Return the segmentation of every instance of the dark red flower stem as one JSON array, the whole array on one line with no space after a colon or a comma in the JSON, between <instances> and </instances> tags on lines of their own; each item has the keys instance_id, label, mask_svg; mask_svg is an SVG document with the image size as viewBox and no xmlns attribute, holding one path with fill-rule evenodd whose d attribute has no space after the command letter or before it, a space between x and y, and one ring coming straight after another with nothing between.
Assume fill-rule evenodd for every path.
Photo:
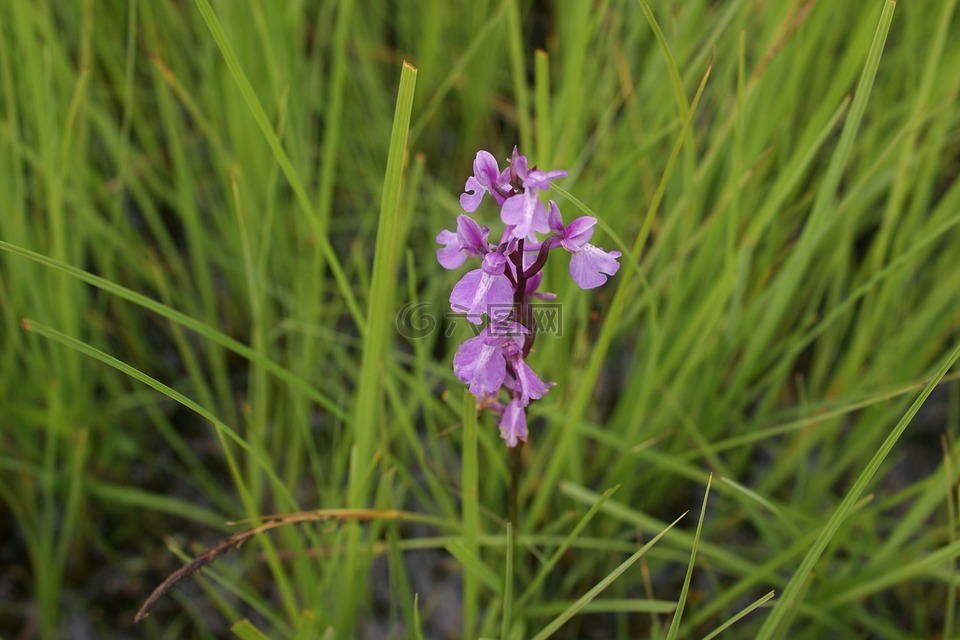
<instances>
[{"instance_id":1,"label":"dark red flower stem","mask_svg":"<svg viewBox=\"0 0 960 640\"><path fill-rule=\"evenodd\" d=\"M524 336L523 358L526 358L532 348L535 338L531 310L527 300L526 285L527 281L532 275L529 270L524 272L522 262L524 240L519 240L517 250L509 255L516 269L516 279L514 297L514 304L517 315L516 321L531 332ZM541 254L545 253L541 248Z\"/></svg>"},{"instance_id":2,"label":"dark red flower stem","mask_svg":"<svg viewBox=\"0 0 960 640\"><path fill-rule=\"evenodd\" d=\"M536 261L524 273L524 278L528 280L542 270L547 260L550 247L550 238L546 238L541 245Z\"/></svg>"}]
</instances>

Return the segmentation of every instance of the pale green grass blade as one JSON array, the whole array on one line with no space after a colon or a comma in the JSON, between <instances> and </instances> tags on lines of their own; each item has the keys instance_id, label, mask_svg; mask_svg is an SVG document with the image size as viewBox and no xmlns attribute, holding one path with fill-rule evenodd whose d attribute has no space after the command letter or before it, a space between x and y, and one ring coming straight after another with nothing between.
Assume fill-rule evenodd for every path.
<instances>
[{"instance_id":1,"label":"pale green grass blade","mask_svg":"<svg viewBox=\"0 0 960 640\"><path fill-rule=\"evenodd\" d=\"M181 325L245 358L268 371L315 401L326 410L345 422L349 419L348 415L334 403L292 372L270 359L265 358L249 347L196 319L146 296L60 261L0 240L0 249L16 254L63 273L151 311L171 321Z\"/></svg>"},{"instance_id":2,"label":"pale green grass blade","mask_svg":"<svg viewBox=\"0 0 960 640\"><path fill-rule=\"evenodd\" d=\"M658 46L665 61L674 99L677 107L679 121L688 120L690 108L687 103L686 96L676 62L670 47L649 5L647 0L637 0L643 13L657 41Z\"/></svg>"},{"instance_id":3,"label":"pale green grass blade","mask_svg":"<svg viewBox=\"0 0 960 640\"><path fill-rule=\"evenodd\" d=\"M132 487L100 482L92 482L89 487L90 494L97 499L134 508L163 513L197 522L211 528L227 530L224 517L203 507L193 504L182 499Z\"/></svg>"},{"instance_id":4,"label":"pale green grass blade","mask_svg":"<svg viewBox=\"0 0 960 640\"><path fill-rule=\"evenodd\" d=\"M476 399L468 390L463 391L463 442L461 480L461 515L463 530L463 545L470 554L480 557L478 540L481 533L480 523L478 440ZM463 571L463 621L465 638L474 637L478 622L479 600L479 585L475 572ZM511 581L513 576L507 576L507 582Z\"/></svg>"},{"instance_id":5,"label":"pale green grass blade","mask_svg":"<svg viewBox=\"0 0 960 640\"><path fill-rule=\"evenodd\" d=\"M552 635L574 616L581 612L585 606L591 602L611 584L634 564L687 514L683 514L661 531L653 538L581 597L534 636L532 640L544 640Z\"/></svg>"},{"instance_id":6,"label":"pale green grass blade","mask_svg":"<svg viewBox=\"0 0 960 640\"><path fill-rule=\"evenodd\" d=\"M702 542L697 546L703 555L718 564L743 575L755 575L759 567L751 560L743 558L719 545ZM603 512L620 521L650 531L662 531L668 524L616 501L609 500L600 508ZM594 492L563 481L560 488L561 493L584 504L593 504L601 496ZM694 536L682 530L678 530L671 533L666 542L678 545L686 552L694 547Z\"/></svg>"},{"instance_id":7,"label":"pale green grass blade","mask_svg":"<svg viewBox=\"0 0 960 640\"><path fill-rule=\"evenodd\" d=\"M828 606L832 607L847 606L867 596L884 590L918 577L930 575L935 569L944 565L955 566L955 561L960 555L960 542L954 541L939 549L913 561L903 564L881 575L867 579L858 584L839 593L829 601Z\"/></svg>"},{"instance_id":8,"label":"pale green grass blade","mask_svg":"<svg viewBox=\"0 0 960 640\"><path fill-rule=\"evenodd\" d=\"M887 456L891 452L898 440L928 397L953 365L960 359L960 345L945 360L936 373L881 445L832 515L788 583L770 614L759 631L758 640L767 640L783 636L788 630L790 621L786 617L788 610L797 606L802 592L811 572L825 550Z\"/></svg>"},{"instance_id":9,"label":"pale green grass blade","mask_svg":"<svg viewBox=\"0 0 960 640\"><path fill-rule=\"evenodd\" d=\"M515 604L514 599L514 556L515 538L513 530L513 523L508 521L506 524L505 541L506 549L506 556L504 578L503 600L501 626L501 638L505 640L509 639L513 621L513 613Z\"/></svg>"},{"instance_id":10,"label":"pale green grass blade","mask_svg":"<svg viewBox=\"0 0 960 640\"><path fill-rule=\"evenodd\" d=\"M268 640L268 636L261 631L251 622L245 618L231 625L230 629L233 634L242 640Z\"/></svg>"},{"instance_id":11,"label":"pale green grass blade","mask_svg":"<svg viewBox=\"0 0 960 640\"><path fill-rule=\"evenodd\" d=\"M896 6L895 0L886 0L853 100L847 120L822 182L818 188L815 201L797 248L793 251L780 271L777 286L772 289L772 298L753 329L753 337L748 343L743 365L738 371L749 372L755 359L768 348L772 335L781 322L787 306L806 271L818 243L833 221L829 217L834 208L836 193L854 145L873 86Z\"/></svg>"},{"instance_id":12,"label":"pale green grass blade","mask_svg":"<svg viewBox=\"0 0 960 640\"><path fill-rule=\"evenodd\" d=\"M379 411L387 368L391 352L388 346L394 324L393 314L397 271L400 261L400 248L404 242L401 230L406 226L401 219L401 196L408 150L407 145L417 72L413 66L405 62L402 67L381 198L372 276L368 304L367 326L364 333L358 385L354 402L353 441L348 480L348 506L359 508L367 505L381 416ZM344 596L339 625L343 633L351 635L361 595L356 582L365 566L361 561L361 531L359 525L349 525L347 529Z\"/></svg>"},{"instance_id":13,"label":"pale green grass blade","mask_svg":"<svg viewBox=\"0 0 960 640\"><path fill-rule=\"evenodd\" d=\"M414 637L418 640L425 640L419 615L419 594L414 594L414 614L413 629Z\"/></svg>"},{"instance_id":14,"label":"pale green grass blade","mask_svg":"<svg viewBox=\"0 0 960 640\"><path fill-rule=\"evenodd\" d=\"M202 417L213 425L219 435L224 436L236 444L256 461L262 471L270 477L288 509L299 510L296 501L276 474L272 465L265 459L262 451L252 448L247 441L208 410L167 385L102 351L58 331L28 319L24 319L21 324L25 330L47 338L103 363L150 387ZM239 478L235 477L238 487L244 486Z\"/></svg>"},{"instance_id":15,"label":"pale green grass blade","mask_svg":"<svg viewBox=\"0 0 960 640\"><path fill-rule=\"evenodd\" d=\"M445 546L446 550L459 561L464 572L472 572L475 578L497 596L503 596L504 582L502 578L476 555L468 551L462 541L458 539Z\"/></svg>"},{"instance_id":16,"label":"pale green grass blade","mask_svg":"<svg viewBox=\"0 0 960 640\"><path fill-rule=\"evenodd\" d=\"M535 53L535 88L537 157L542 164L552 166L553 162L552 153L550 103L550 76L549 55L544 51L538 49Z\"/></svg>"},{"instance_id":17,"label":"pale green grass blade","mask_svg":"<svg viewBox=\"0 0 960 640\"><path fill-rule=\"evenodd\" d=\"M407 153L407 142L417 73L415 68L406 63L402 67L395 114L382 192L368 312L368 325L364 335L359 385L354 403L354 439L358 459L365 468L373 455L377 433L377 410L386 360L388 356L388 339L394 320L392 314L400 247L404 241L399 231L402 227L400 204ZM369 480L360 469L350 468L350 504L358 508L365 503Z\"/></svg>"},{"instance_id":18,"label":"pale green grass blade","mask_svg":"<svg viewBox=\"0 0 960 640\"><path fill-rule=\"evenodd\" d=\"M208 0L195 0L196 4L228 67L249 109L271 149L312 228L316 242L339 287L340 294L351 313L358 329L362 332L366 329L366 323L349 282L327 236L327 232L289 158L274 130L254 90L242 68Z\"/></svg>"},{"instance_id":19,"label":"pale green grass blade","mask_svg":"<svg viewBox=\"0 0 960 640\"><path fill-rule=\"evenodd\" d=\"M517 600L516 604L517 608L523 608L540 587L546 578L587 525L601 508L608 498L614 494L619 487L613 487L605 492L591 505L589 509L545 563L540 567L537 573Z\"/></svg>"},{"instance_id":20,"label":"pale green grass blade","mask_svg":"<svg viewBox=\"0 0 960 640\"><path fill-rule=\"evenodd\" d=\"M775 596L775 592L771 591L746 607L707 635L703 637L703 640L711 640L733 625L738 621L766 603Z\"/></svg>"},{"instance_id":21,"label":"pale green grass blade","mask_svg":"<svg viewBox=\"0 0 960 640\"><path fill-rule=\"evenodd\" d=\"M672 601L639 599L610 599L598 598L583 606L580 612L586 614L621 613L654 614L670 614L676 610L676 603ZM532 605L526 608L524 614L530 617L551 617L562 613L575 603L571 601L556 601L538 605Z\"/></svg>"},{"instance_id":22,"label":"pale green grass blade","mask_svg":"<svg viewBox=\"0 0 960 640\"><path fill-rule=\"evenodd\" d=\"M697 549L699 545L703 522L705 518L706 508L712 481L712 473L708 478L703 500L701 511L693 541L689 562L681 591L676 608L667 635L667 640L675 640L678 636L680 628L680 623L689 592L690 583L695 565Z\"/></svg>"}]
</instances>

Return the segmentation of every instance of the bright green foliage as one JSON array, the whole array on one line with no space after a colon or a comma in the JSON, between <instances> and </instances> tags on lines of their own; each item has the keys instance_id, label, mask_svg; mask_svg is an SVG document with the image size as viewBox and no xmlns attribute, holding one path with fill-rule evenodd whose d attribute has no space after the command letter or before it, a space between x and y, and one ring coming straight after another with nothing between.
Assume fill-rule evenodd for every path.
<instances>
[{"instance_id":1,"label":"bright green foliage","mask_svg":"<svg viewBox=\"0 0 960 640\"><path fill-rule=\"evenodd\" d=\"M543 2L528 1L8 0L0 9L0 636L63 637L71 625L87 625L93 637L250 638L438 637L693 638L899 638L956 637L960 396L956 359L960 332L960 26L956 0L839 2L738 0ZM530 363L557 386L532 407L519 488L519 517L507 534L509 462L490 415L476 413L451 371L452 350L471 334L463 321L446 337L447 294L459 276L436 265L434 236L455 225L459 194L477 148L490 149L502 164L515 143L542 168L569 168L557 201L567 216L598 215L597 241L622 253L620 273L604 288L586 293L569 284L565 260L547 262L543 286L563 300L562 335L539 335ZM287 526L257 537L167 594L138 630L132 614L154 586L189 557L265 514L349 507L410 510L433 518L426 524L393 521ZM437 321L423 338L395 319L407 304L422 304L406 321Z\"/></svg>"}]
</instances>

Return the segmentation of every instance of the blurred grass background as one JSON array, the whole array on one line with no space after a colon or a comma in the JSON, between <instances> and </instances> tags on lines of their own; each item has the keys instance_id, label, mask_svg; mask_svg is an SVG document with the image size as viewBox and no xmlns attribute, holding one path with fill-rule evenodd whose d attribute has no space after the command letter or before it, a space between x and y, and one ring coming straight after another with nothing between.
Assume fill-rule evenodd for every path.
<instances>
[{"instance_id":1,"label":"blurred grass background","mask_svg":"<svg viewBox=\"0 0 960 640\"><path fill-rule=\"evenodd\" d=\"M0 7L0 632L3 638L179 637L266 637L532 637L553 631L565 638L701 637L734 620L723 637L957 638L959 387L950 356L960 337L960 27L955 0L922 3L734 0L525 2L195 0L6 1ZM543 169L568 168L559 203L569 221L582 202L604 222L595 242L624 252L620 273L601 289L584 293L568 282L565 257L549 261L544 286L563 302L563 335L539 338L530 364L556 387L533 407L521 487L516 549L505 553L507 454L490 415L475 417L449 364L464 327L445 337L446 298L458 277L435 264L433 237L456 223L457 199L477 148L506 158L514 143ZM131 624L138 604L184 559L237 529L225 523L280 512L349 506L404 509L432 516L441 524L308 524L263 535L169 594L139 629ZM394 324L407 303L428 304L414 320L438 325L424 337L407 339ZM571 606L630 557L631 564L588 604ZM687 510L692 512L640 557L631 555ZM699 537L695 533L709 473L715 474ZM737 614L772 590L776 597L740 620ZM908 409L929 382L929 395L916 417ZM482 208L483 223L498 225L493 209Z\"/></svg>"}]
</instances>

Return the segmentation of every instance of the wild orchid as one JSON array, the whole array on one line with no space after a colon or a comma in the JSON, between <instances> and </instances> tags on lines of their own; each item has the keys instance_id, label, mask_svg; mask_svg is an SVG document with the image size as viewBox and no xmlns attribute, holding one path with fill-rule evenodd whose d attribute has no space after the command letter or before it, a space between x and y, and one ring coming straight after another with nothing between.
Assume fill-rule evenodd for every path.
<instances>
[{"instance_id":1,"label":"wild orchid","mask_svg":"<svg viewBox=\"0 0 960 640\"><path fill-rule=\"evenodd\" d=\"M487 316L487 325L474 337L461 344L454 358L454 373L484 407L499 415L500 435L511 449L528 438L526 407L547 392L553 383L543 381L526 362L535 341L535 330L529 298L554 299L554 294L537 292L550 251L559 247L571 254L569 272L575 283L583 289L595 289L618 271L620 253L590 245L597 219L590 216L579 217L566 226L553 199L545 206L538 195L549 190L552 181L568 177L564 170L543 171L529 166L527 158L519 154L515 146L507 168L501 172L494 155L481 149L473 162L473 175L468 178L459 202L466 213L475 213L488 193L500 209L500 219L505 227L498 243L490 243L490 229L464 214L458 215L456 231L442 230L435 240L444 247L437 250L437 261L446 269L458 269L469 258L481 258L480 268L467 272L454 287L449 299L452 311L464 314L470 322L479 326Z\"/></svg>"}]
</instances>

